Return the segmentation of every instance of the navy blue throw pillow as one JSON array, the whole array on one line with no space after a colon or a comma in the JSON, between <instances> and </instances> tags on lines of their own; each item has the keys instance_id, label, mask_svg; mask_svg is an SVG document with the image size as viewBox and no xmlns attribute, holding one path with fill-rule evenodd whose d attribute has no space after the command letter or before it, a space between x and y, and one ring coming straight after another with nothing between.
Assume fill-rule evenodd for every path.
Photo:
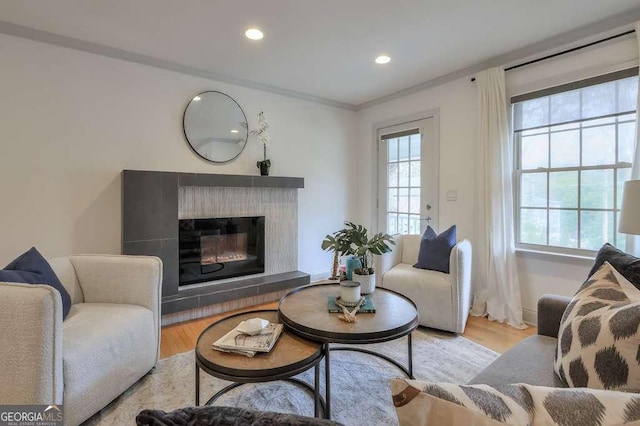
<instances>
[{"instance_id":1,"label":"navy blue throw pillow","mask_svg":"<svg viewBox=\"0 0 640 426\"><path fill-rule=\"evenodd\" d=\"M427 228L421 239L417 263L413 267L417 268L437 271L449 273L449 263L451 250L456 244L456 225L454 225L439 235L429 226Z\"/></svg>"},{"instance_id":2,"label":"navy blue throw pillow","mask_svg":"<svg viewBox=\"0 0 640 426\"><path fill-rule=\"evenodd\" d=\"M71 300L70 296L44 257L39 253L35 247L32 248L14 260L2 270L0 270L0 282L5 282L35 284L45 284L55 288L60 293L63 307L63 320L67 316L71 307Z\"/></svg>"}]
</instances>

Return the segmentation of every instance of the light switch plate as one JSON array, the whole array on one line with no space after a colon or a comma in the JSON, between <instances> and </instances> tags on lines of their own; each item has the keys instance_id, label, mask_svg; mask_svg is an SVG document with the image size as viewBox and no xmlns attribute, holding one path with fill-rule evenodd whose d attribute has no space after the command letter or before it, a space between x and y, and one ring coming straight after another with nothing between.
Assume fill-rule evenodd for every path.
<instances>
[{"instance_id":1,"label":"light switch plate","mask_svg":"<svg viewBox=\"0 0 640 426\"><path fill-rule=\"evenodd\" d=\"M457 201L457 190L447 190L447 201Z\"/></svg>"}]
</instances>

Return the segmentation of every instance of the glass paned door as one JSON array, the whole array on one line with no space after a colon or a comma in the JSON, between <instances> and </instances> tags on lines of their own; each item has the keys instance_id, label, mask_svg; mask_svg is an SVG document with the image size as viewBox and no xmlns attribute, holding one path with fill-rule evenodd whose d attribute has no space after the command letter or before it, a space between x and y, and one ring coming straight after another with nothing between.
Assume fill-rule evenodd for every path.
<instances>
[{"instance_id":1,"label":"glass paned door","mask_svg":"<svg viewBox=\"0 0 640 426\"><path fill-rule=\"evenodd\" d=\"M379 193L377 202L378 212L378 229L391 234L421 234L428 224L437 229L437 147L434 148L435 132L432 128L433 119L425 119L403 125L383 128L378 130L379 176Z\"/></svg>"}]
</instances>

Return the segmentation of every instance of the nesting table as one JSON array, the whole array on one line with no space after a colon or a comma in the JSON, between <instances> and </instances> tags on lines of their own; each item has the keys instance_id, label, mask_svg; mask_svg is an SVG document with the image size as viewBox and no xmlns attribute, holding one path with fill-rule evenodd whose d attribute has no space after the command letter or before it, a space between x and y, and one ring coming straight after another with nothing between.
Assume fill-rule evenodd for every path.
<instances>
[{"instance_id":1,"label":"nesting table","mask_svg":"<svg viewBox=\"0 0 640 426\"><path fill-rule=\"evenodd\" d=\"M327 312L327 297L340 295L339 284L315 284L291 291L280 300L279 311L280 322L291 332L306 339L321 343L325 361L325 417L330 418L331 405L330 386L331 369L330 364L330 352L350 350L365 353L384 359L401 369L408 377L413 378L412 351L411 332L418 327L418 312L414 303L405 296L390 290L378 288L369 296L375 305L376 314L362 313L357 315L358 323L347 323L338 319L338 314ZM397 339L407 336L408 363L406 367L389 357L366 349L343 346L330 348L330 343L355 344L365 344L378 343Z\"/></svg>"},{"instance_id":2,"label":"nesting table","mask_svg":"<svg viewBox=\"0 0 640 426\"><path fill-rule=\"evenodd\" d=\"M285 380L302 387L314 396L314 413L317 418L320 414L320 409L324 409L324 398L321 397L319 389L319 364L323 356L323 349L321 344L304 338L284 329L276 344L270 352L257 354L253 358L242 355L222 352L212 349L212 344L217 340L237 326L243 320L258 317L274 322L278 322L278 310L261 310L232 315L212 324L199 336L195 350L196 365L195 370L195 378L196 406L200 405L200 370L217 378L234 382L216 393L207 401L206 405L210 404L227 392L246 383L254 383L281 380ZM313 368L315 369L315 378L313 387L304 381L291 377Z\"/></svg>"}]
</instances>

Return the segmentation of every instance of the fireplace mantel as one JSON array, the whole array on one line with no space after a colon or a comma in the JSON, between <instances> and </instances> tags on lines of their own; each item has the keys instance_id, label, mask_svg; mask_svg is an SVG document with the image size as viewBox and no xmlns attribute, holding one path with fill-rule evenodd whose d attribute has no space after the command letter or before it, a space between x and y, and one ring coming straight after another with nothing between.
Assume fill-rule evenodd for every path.
<instances>
[{"instance_id":1,"label":"fireplace mantel","mask_svg":"<svg viewBox=\"0 0 640 426\"><path fill-rule=\"evenodd\" d=\"M179 192L181 187L212 187L269 189L278 188L290 190L304 188L304 179L299 177L255 176L151 171L130 170L123 170L122 176L123 194L122 202L123 214L122 218L123 230L122 254L141 255L152 255L160 257L163 262L162 315L200 308L209 305L253 296L257 296L309 284L310 276L299 271L287 271L283 273L257 277L251 276L221 286L216 284L178 291L178 236Z\"/></svg>"}]
</instances>

